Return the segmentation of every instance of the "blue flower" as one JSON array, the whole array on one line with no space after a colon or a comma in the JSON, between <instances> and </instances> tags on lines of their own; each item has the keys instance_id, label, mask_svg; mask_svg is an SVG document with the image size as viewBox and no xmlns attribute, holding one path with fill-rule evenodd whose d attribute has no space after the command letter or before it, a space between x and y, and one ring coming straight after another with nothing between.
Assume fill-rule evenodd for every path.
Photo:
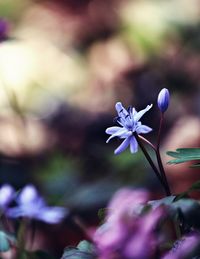
<instances>
[{"instance_id":1,"label":"blue flower","mask_svg":"<svg viewBox=\"0 0 200 259\"><path fill-rule=\"evenodd\" d=\"M139 121L144 114L151 109L152 105L152 104L147 106L146 108L138 112L134 108L130 107L127 111L122 105L121 102L117 102L115 106L116 110L118 114L117 121L120 125L122 127L116 126L110 127L106 129L106 133L112 136L108 137L107 144L112 138L117 137L124 140L118 148L114 152L116 155L121 153L122 152L130 145L130 152L135 154L138 150L138 144L136 139L134 135L134 133L141 134L141 133L146 134L153 130L148 126L144 125Z\"/></svg>"},{"instance_id":2,"label":"blue flower","mask_svg":"<svg viewBox=\"0 0 200 259\"><path fill-rule=\"evenodd\" d=\"M19 195L17 200L17 204L18 206L8 209L6 215L13 218L24 217L30 218L46 222L47 223L54 224L58 223L66 216L67 212L68 211L64 208L60 207L51 207L47 206L44 200L38 193L34 186L30 185L26 185L23 189Z\"/></svg>"},{"instance_id":3,"label":"blue flower","mask_svg":"<svg viewBox=\"0 0 200 259\"><path fill-rule=\"evenodd\" d=\"M170 97L170 95L168 89L164 88L160 91L160 92L158 96L157 103L159 108L162 113L164 113L167 109L169 105Z\"/></svg>"},{"instance_id":4,"label":"blue flower","mask_svg":"<svg viewBox=\"0 0 200 259\"><path fill-rule=\"evenodd\" d=\"M0 206L1 210L5 210L12 201L14 199L15 193L15 192L12 186L8 184L4 184L0 189Z\"/></svg>"}]
</instances>

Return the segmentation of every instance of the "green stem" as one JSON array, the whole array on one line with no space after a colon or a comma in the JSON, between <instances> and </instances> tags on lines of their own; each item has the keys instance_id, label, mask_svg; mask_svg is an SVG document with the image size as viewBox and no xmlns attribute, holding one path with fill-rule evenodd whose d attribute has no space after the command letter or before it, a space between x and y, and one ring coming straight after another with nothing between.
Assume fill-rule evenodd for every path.
<instances>
[{"instance_id":1,"label":"green stem","mask_svg":"<svg viewBox=\"0 0 200 259\"><path fill-rule=\"evenodd\" d=\"M22 221L21 221L17 235L18 248L17 253L17 258L23 258L21 257L25 256L25 234L29 220L26 218L22 218Z\"/></svg>"},{"instance_id":2,"label":"green stem","mask_svg":"<svg viewBox=\"0 0 200 259\"><path fill-rule=\"evenodd\" d=\"M143 144L140 139L136 132L135 131L134 135L138 143L138 144L140 147L146 158L153 170L161 184L164 188L167 196L169 196L170 195L166 185L165 184L164 180L163 179L160 174L160 173L154 163L150 156L143 145Z\"/></svg>"},{"instance_id":3,"label":"green stem","mask_svg":"<svg viewBox=\"0 0 200 259\"><path fill-rule=\"evenodd\" d=\"M73 221L83 232L87 237L88 240L92 241L93 239L91 234L88 230L88 227L82 220L79 216L76 215L72 217Z\"/></svg>"},{"instance_id":4,"label":"green stem","mask_svg":"<svg viewBox=\"0 0 200 259\"><path fill-rule=\"evenodd\" d=\"M164 116L162 112L161 114L159 127L158 138L157 142L156 151L155 149L158 164L162 178L165 184L165 185L167 196L170 196L171 194L170 188L168 182L166 175L165 170L163 166L163 165L160 153L160 143L161 133L163 124Z\"/></svg>"},{"instance_id":5,"label":"green stem","mask_svg":"<svg viewBox=\"0 0 200 259\"><path fill-rule=\"evenodd\" d=\"M149 141L147 139L140 135L138 135L139 138L146 143L155 151L156 151L156 147Z\"/></svg>"}]
</instances>

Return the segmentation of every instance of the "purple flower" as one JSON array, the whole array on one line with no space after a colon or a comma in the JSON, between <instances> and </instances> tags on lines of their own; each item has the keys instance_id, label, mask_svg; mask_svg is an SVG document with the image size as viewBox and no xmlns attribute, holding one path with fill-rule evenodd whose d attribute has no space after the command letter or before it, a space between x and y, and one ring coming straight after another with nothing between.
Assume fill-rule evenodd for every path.
<instances>
[{"instance_id":1,"label":"purple flower","mask_svg":"<svg viewBox=\"0 0 200 259\"><path fill-rule=\"evenodd\" d=\"M147 259L154 258L157 246L160 244L158 233L156 230L160 221L165 215L165 211L160 207L142 214L141 211L148 198L148 193L143 190L122 189L115 194L108 206L108 213L104 224L98 228L94 235L94 239L98 252L99 258L114 259L114 258L133 259L139 259L137 258Z\"/></svg>"},{"instance_id":2,"label":"purple flower","mask_svg":"<svg viewBox=\"0 0 200 259\"><path fill-rule=\"evenodd\" d=\"M160 207L160 208L155 209L150 211L139 219L138 220L137 225L135 228L134 232L124 247L124 254L125 258L130 259L140 259L138 258L147 259L154 258L156 249L159 245L159 235L156 230L157 230L160 221L165 217L165 213L164 209Z\"/></svg>"},{"instance_id":3,"label":"purple flower","mask_svg":"<svg viewBox=\"0 0 200 259\"><path fill-rule=\"evenodd\" d=\"M157 103L159 108L162 113L163 113L167 110L169 103L170 99L170 95L168 89L164 88L160 91L160 92L158 96Z\"/></svg>"},{"instance_id":4,"label":"purple flower","mask_svg":"<svg viewBox=\"0 0 200 259\"><path fill-rule=\"evenodd\" d=\"M124 140L119 147L115 150L114 154L119 154L122 152L130 145L130 152L135 154L138 150L138 144L135 138L134 133L140 134L144 134L148 133L153 130L148 126L144 125L139 121L144 114L151 109L152 105L149 105L144 109L138 112L134 108L130 107L127 111L122 105L121 102L117 102L115 106L116 110L118 114L117 121L120 125L122 127L116 126L110 127L106 129L106 133L112 136L108 137L107 144L112 138L117 137Z\"/></svg>"},{"instance_id":5,"label":"purple flower","mask_svg":"<svg viewBox=\"0 0 200 259\"><path fill-rule=\"evenodd\" d=\"M1 42L7 39L8 37L8 22L4 19L0 18L0 42Z\"/></svg>"},{"instance_id":6,"label":"purple flower","mask_svg":"<svg viewBox=\"0 0 200 259\"><path fill-rule=\"evenodd\" d=\"M198 234L192 234L182 238L182 239L175 242L174 247L161 259L184 259L193 258L196 254L195 255L195 250L199 248L200 242L200 235Z\"/></svg>"},{"instance_id":7,"label":"purple flower","mask_svg":"<svg viewBox=\"0 0 200 259\"><path fill-rule=\"evenodd\" d=\"M126 214L127 217L128 215L132 217L134 214L138 215L140 211L142 205L143 205L148 201L149 195L146 191L141 189L137 190L135 190L127 188L123 188L116 192L114 196L108 205L108 209L107 218L108 219L117 220L125 214Z\"/></svg>"},{"instance_id":8,"label":"purple flower","mask_svg":"<svg viewBox=\"0 0 200 259\"><path fill-rule=\"evenodd\" d=\"M68 211L64 208L60 207L48 207L45 202L44 200L38 193L34 186L30 185L27 185L27 186L23 188L17 199L17 206L13 208L8 209L7 214L10 217L15 218L22 217L26 217L34 219L43 221L47 223L54 224L58 223L66 216L67 212Z\"/></svg>"},{"instance_id":9,"label":"purple flower","mask_svg":"<svg viewBox=\"0 0 200 259\"><path fill-rule=\"evenodd\" d=\"M8 184L4 184L0 189L0 208L3 210L5 210L10 203L14 198L15 192L12 186Z\"/></svg>"}]
</instances>

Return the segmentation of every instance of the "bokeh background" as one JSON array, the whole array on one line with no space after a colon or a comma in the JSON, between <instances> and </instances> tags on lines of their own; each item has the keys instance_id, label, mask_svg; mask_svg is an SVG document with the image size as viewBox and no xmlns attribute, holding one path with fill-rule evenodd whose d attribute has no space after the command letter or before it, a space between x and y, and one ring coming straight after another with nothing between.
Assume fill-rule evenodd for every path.
<instances>
[{"instance_id":1,"label":"bokeh background","mask_svg":"<svg viewBox=\"0 0 200 259\"><path fill-rule=\"evenodd\" d=\"M106 144L105 128L113 125L113 119L116 115L114 106L117 101L121 101L127 108L130 104L138 110L145 108L147 104L154 103L153 109L144 116L142 122L154 129L147 137L155 143L158 130L159 112L156 103L157 96L162 87L167 87L171 94L170 106L166 114L162 140L163 160L165 164L170 158L165 155L165 151L183 147L199 147L200 141L200 0L34 0L0 0L0 16L3 20L0 29L0 183L10 183L18 189L29 183L34 183L50 204L56 204L70 208L72 216L59 226L51 226L41 225L38 231L38 237L34 245L35 249L43 247L59 258L65 245L75 245L85 234L72 220L74 214L82 219L90 227L97 225L99 221L98 210L105 207L112 194L122 186L144 187L150 190L153 197L159 197L163 194L158 182L141 153L132 155L127 151L118 156L114 156L113 151L120 143L117 139ZM166 165L167 174L174 194L184 190L193 182L200 179L200 172L196 169L189 169L188 165L172 166Z\"/></svg>"}]
</instances>

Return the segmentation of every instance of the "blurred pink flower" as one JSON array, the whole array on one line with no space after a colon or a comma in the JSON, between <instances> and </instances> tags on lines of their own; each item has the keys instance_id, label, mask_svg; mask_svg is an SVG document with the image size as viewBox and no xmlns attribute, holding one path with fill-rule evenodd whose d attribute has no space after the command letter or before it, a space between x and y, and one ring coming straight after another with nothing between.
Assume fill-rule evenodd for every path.
<instances>
[{"instance_id":1,"label":"blurred pink flower","mask_svg":"<svg viewBox=\"0 0 200 259\"><path fill-rule=\"evenodd\" d=\"M200 254L200 253L198 253L198 257L194 257L197 255L195 252L196 249L199 249L200 243L200 235L195 233L184 237L182 239L175 242L174 247L161 259L186 259L195 258L199 258Z\"/></svg>"},{"instance_id":2,"label":"blurred pink flower","mask_svg":"<svg viewBox=\"0 0 200 259\"><path fill-rule=\"evenodd\" d=\"M105 223L99 227L94 235L94 241L98 250L100 258L113 259L119 258L128 259L146 259L153 258L156 248L159 243L159 238L156 230L161 219L165 218L165 211L160 207L142 214L142 209L147 201L148 199L148 193L143 190L122 189L116 193L108 206L108 212Z\"/></svg>"}]
</instances>

